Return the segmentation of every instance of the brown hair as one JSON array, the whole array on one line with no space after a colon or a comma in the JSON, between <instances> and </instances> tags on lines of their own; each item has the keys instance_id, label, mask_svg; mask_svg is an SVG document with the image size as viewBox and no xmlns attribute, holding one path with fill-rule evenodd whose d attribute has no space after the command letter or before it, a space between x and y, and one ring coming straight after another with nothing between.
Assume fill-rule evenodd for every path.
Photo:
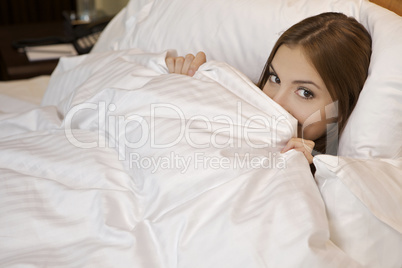
<instances>
[{"instance_id":1,"label":"brown hair","mask_svg":"<svg viewBox=\"0 0 402 268\"><path fill-rule=\"evenodd\" d=\"M294 25L282 34L274 46L261 75L258 85L262 90L269 77L269 67L277 51L281 45L287 45L291 47L296 45L301 46L305 54L309 59L323 80L328 90L333 101L337 101L338 107L337 130L333 135L336 138L330 138L328 133L315 141L316 145L314 150L324 153L328 153L326 144L336 142L336 148L338 138L345 126L348 118L356 104L359 95L367 77L371 53L371 37L367 30L358 22L353 18L340 13L329 12L310 17Z\"/></svg>"}]
</instances>

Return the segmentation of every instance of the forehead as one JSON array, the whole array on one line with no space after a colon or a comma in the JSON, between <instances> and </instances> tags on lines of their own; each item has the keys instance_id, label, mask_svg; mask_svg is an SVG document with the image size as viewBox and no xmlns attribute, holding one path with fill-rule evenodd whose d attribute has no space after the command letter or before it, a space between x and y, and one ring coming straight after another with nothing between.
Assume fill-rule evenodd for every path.
<instances>
[{"instance_id":1,"label":"forehead","mask_svg":"<svg viewBox=\"0 0 402 268\"><path fill-rule=\"evenodd\" d=\"M316 69L304 52L301 46L293 46L281 45L277 51L273 59L271 64L281 79L300 80L312 80L317 83L322 81L322 80Z\"/></svg>"}]
</instances>

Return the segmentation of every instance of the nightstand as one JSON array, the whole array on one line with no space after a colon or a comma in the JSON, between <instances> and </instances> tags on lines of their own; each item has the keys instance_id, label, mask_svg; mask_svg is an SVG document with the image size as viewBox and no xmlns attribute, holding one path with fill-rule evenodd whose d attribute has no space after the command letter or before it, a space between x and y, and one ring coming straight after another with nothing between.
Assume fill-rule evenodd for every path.
<instances>
[{"instance_id":1,"label":"nightstand","mask_svg":"<svg viewBox=\"0 0 402 268\"><path fill-rule=\"evenodd\" d=\"M0 26L0 80L9 80L29 78L41 75L50 75L58 63L58 60L50 60L31 62L28 60L25 53L21 53L12 47L12 42L18 40L34 38L41 38L51 36L57 36L64 37L64 32L63 21L58 22L39 23L31 24L24 24L5 26Z\"/></svg>"}]
</instances>

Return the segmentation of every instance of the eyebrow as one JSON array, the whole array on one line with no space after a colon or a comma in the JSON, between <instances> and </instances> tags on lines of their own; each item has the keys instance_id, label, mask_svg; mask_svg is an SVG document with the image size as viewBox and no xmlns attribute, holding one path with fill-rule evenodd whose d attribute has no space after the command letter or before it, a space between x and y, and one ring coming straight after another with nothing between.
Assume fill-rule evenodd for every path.
<instances>
[{"instance_id":1,"label":"eyebrow","mask_svg":"<svg viewBox=\"0 0 402 268\"><path fill-rule=\"evenodd\" d=\"M308 80L296 80L291 82L293 83L291 84L309 84L313 85L317 88L321 90L321 89L317 84L312 81ZM274 68L272 64L272 63L268 66L273 70L273 74L274 72L277 76L277 73Z\"/></svg>"}]
</instances>

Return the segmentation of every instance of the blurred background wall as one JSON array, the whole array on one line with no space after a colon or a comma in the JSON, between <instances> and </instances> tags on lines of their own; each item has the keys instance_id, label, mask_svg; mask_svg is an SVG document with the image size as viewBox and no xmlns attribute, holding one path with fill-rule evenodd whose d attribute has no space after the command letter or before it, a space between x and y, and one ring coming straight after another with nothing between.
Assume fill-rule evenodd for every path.
<instances>
[{"instance_id":1,"label":"blurred background wall","mask_svg":"<svg viewBox=\"0 0 402 268\"><path fill-rule=\"evenodd\" d=\"M77 0L0 0L0 25L12 25L17 24L41 22L61 21L63 20L62 11L72 12L77 10ZM95 7L99 10L103 10L106 15L114 15L119 11L127 4L128 0L95 0Z\"/></svg>"},{"instance_id":2,"label":"blurred background wall","mask_svg":"<svg viewBox=\"0 0 402 268\"><path fill-rule=\"evenodd\" d=\"M97 9L102 10L108 15L112 15L116 14L127 4L129 0L95 0L95 5Z\"/></svg>"}]
</instances>

